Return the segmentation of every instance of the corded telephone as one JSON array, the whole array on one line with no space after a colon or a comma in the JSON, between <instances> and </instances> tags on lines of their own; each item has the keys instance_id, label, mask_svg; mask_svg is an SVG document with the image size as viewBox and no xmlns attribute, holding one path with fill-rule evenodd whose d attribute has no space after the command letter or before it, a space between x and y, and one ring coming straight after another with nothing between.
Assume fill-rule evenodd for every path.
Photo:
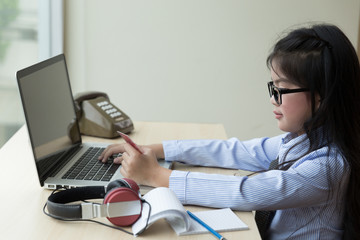
<instances>
[{"instance_id":1,"label":"corded telephone","mask_svg":"<svg viewBox=\"0 0 360 240\"><path fill-rule=\"evenodd\" d=\"M86 92L77 94L74 98L76 111L79 122L80 131L82 134L99 137L110 138L119 137L117 130L126 133L131 132L134 128L132 120L123 112L118 108L111 103L107 94L106 93L93 91L94 92Z\"/></svg>"}]
</instances>

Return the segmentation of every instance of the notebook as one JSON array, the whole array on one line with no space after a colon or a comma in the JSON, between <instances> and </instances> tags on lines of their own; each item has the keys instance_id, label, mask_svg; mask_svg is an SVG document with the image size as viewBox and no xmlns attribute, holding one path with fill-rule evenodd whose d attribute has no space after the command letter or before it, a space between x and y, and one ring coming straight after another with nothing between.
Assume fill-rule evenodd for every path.
<instances>
[{"instance_id":1,"label":"notebook","mask_svg":"<svg viewBox=\"0 0 360 240\"><path fill-rule=\"evenodd\" d=\"M17 80L30 140L35 162L40 185L49 189L54 189L60 187L64 187L71 188L81 186L97 186L101 185L106 186L109 182L123 177L119 172L121 166L113 163L113 157L109 158L107 163L102 163L96 159L108 145L104 143L88 142L83 143L79 129L78 119L76 115L72 92L64 54L61 54L21 70L17 72ZM170 168L171 164L159 159L159 163L166 168Z\"/></svg>"}]
</instances>

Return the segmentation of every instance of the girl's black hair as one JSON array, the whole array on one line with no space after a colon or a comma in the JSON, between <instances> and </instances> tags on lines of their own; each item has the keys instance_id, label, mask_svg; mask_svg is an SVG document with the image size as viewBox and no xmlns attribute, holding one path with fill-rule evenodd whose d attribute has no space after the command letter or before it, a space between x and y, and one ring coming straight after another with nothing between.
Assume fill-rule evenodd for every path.
<instances>
[{"instance_id":1,"label":"girl's black hair","mask_svg":"<svg viewBox=\"0 0 360 240\"><path fill-rule=\"evenodd\" d=\"M350 167L350 174L347 191L344 197L345 205L344 232L344 238L360 239L360 200L358 192L360 192L360 72L359 61L355 50L350 41L337 26L326 24L318 24L308 27L304 27L290 32L283 38L277 42L267 60L267 64L270 69L274 61L281 72L298 86L305 87L310 89L312 105L312 116L303 126L310 142L309 152L323 147L324 142L327 146L336 145L340 150L342 155ZM287 160L288 165L284 165L283 169L288 168L296 159Z\"/></svg>"}]
</instances>

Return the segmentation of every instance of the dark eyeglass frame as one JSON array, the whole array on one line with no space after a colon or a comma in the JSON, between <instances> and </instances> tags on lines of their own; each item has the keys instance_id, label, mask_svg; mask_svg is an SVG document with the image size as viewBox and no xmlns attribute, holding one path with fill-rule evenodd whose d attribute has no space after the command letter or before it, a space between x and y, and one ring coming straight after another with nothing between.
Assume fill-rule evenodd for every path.
<instances>
[{"instance_id":1,"label":"dark eyeglass frame","mask_svg":"<svg viewBox=\"0 0 360 240\"><path fill-rule=\"evenodd\" d=\"M280 105L282 104L282 94L288 94L290 93L305 92L310 90L307 88L288 89L284 88L279 88L274 85L273 81L271 81L267 83L268 87L268 92L269 90L270 99L273 95L277 104Z\"/></svg>"}]
</instances>

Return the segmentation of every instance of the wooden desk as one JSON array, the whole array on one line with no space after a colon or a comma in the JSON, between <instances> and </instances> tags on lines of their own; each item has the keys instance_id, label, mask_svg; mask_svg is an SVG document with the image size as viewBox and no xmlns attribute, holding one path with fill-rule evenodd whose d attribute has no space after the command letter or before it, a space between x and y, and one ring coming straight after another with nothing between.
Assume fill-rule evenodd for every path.
<instances>
[{"instance_id":1,"label":"wooden desk","mask_svg":"<svg viewBox=\"0 0 360 240\"><path fill-rule=\"evenodd\" d=\"M117 239L134 239L134 237L121 232L92 223L80 222L63 222L47 217L42 213L42 209L51 191L41 188L39 184L28 135L26 127L24 126L0 149L0 158L3 172L0 176L1 199L0 204L0 239L34 239L38 240L45 239L102 239L106 240ZM134 141L140 144L148 144L155 143L170 139L185 139L208 138L226 139L226 132L221 124L164 123L150 122L135 122L135 129L130 135ZM173 238L190 239L216 239L208 234L178 237L164 219L152 224L138 239L169 239ZM260 239L252 212L235 212L248 225L251 230L227 232L221 234L228 239ZM194 167L176 164L174 169L200 171L212 173L234 174L237 170L230 170L214 168ZM100 141L112 143L123 141L122 139L111 140L88 137L84 137L82 141ZM185 208L195 212L206 208L194 206L185 206ZM19 178L14 181L10 181L16 173ZM107 222L106 218L100 221Z\"/></svg>"}]
</instances>

